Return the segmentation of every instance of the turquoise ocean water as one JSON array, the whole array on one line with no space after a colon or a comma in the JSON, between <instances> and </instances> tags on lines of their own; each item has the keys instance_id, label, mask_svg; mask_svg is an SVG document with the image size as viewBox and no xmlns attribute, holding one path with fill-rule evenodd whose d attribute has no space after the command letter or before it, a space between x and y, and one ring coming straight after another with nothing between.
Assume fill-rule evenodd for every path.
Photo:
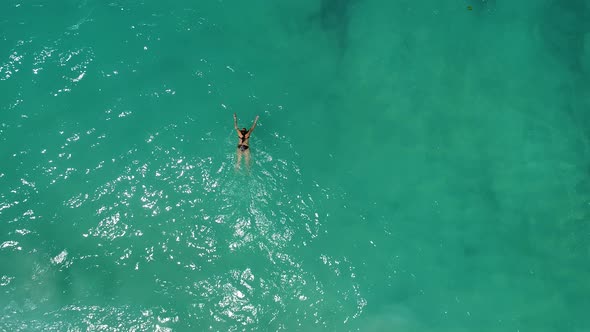
<instances>
[{"instance_id":1,"label":"turquoise ocean water","mask_svg":"<svg viewBox=\"0 0 590 332\"><path fill-rule=\"evenodd\" d=\"M589 0L473 0L439 1L309 0L257 1L219 0L185 1L7 0L0 3L0 331L437 331L590 332L590 8ZM237 138L231 121L234 111L243 127L260 114L259 124L251 139L252 166L235 169Z\"/></svg>"}]
</instances>

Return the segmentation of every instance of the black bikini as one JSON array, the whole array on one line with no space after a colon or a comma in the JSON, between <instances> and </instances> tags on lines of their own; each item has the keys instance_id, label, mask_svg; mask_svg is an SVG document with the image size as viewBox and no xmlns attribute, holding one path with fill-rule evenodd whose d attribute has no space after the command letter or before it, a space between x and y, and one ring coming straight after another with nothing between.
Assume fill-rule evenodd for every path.
<instances>
[{"instance_id":1,"label":"black bikini","mask_svg":"<svg viewBox=\"0 0 590 332\"><path fill-rule=\"evenodd\" d=\"M250 146L246 145L243 144L246 138L246 135L244 135L240 138L241 140L241 141L238 145L238 149L239 147L240 151L244 151L248 149L249 147Z\"/></svg>"}]
</instances>

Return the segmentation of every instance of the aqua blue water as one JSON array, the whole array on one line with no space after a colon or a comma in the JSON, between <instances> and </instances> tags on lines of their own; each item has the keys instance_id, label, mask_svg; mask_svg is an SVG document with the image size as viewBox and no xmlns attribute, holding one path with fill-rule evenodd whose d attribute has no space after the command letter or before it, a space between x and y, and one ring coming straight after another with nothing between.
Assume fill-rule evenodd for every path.
<instances>
[{"instance_id":1,"label":"aqua blue water","mask_svg":"<svg viewBox=\"0 0 590 332\"><path fill-rule=\"evenodd\" d=\"M93 1L7 0L0 7L0 331L475 331L590 331L590 101L590 0L534 0L515 2L498 0L420 1L324 0L282 1ZM240 126L249 127L257 114L261 118L251 138L251 167L236 167L236 136L231 117L236 112Z\"/></svg>"}]
</instances>

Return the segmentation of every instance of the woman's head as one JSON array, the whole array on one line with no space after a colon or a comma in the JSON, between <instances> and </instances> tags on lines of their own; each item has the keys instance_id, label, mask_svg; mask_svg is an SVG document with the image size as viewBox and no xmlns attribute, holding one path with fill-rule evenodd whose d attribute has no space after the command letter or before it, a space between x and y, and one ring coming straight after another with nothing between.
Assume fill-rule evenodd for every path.
<instances>
[{"instance_id":1,"label":"woman's head","mask_svg":"<svg viewBox=\"0 0 590 332\"><path fill-rule=\"evenodd\" d=\"M241 135L246 135L248 132L249 131L245 128L243 128L239 131L243 134Z\"/></svg>"}]
</instances>

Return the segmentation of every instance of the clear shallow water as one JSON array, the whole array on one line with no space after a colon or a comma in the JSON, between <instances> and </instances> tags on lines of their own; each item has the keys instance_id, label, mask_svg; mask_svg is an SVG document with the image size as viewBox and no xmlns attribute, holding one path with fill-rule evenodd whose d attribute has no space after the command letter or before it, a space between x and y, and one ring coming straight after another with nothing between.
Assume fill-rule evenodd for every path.
<instances>
[{"instance_id":1,"label":"clear shallow water","mask_svg":"<svg viewBox=\"0 0 590 332\"><path fill-rule=\"evenodd\" d=\"M1 330L26 330L323 331L590 331L587 310L590 306L590 116L590 30L588 1L529 1L516 4L501 1L434 3L327 0L247 4L238 1L176 2L7 2L0 6L0 290ZM235 111L244 127L258 114L262 117L252 141L252 169L235 171L235 136L230 115Z\"/></svg>"}]
</instances>

